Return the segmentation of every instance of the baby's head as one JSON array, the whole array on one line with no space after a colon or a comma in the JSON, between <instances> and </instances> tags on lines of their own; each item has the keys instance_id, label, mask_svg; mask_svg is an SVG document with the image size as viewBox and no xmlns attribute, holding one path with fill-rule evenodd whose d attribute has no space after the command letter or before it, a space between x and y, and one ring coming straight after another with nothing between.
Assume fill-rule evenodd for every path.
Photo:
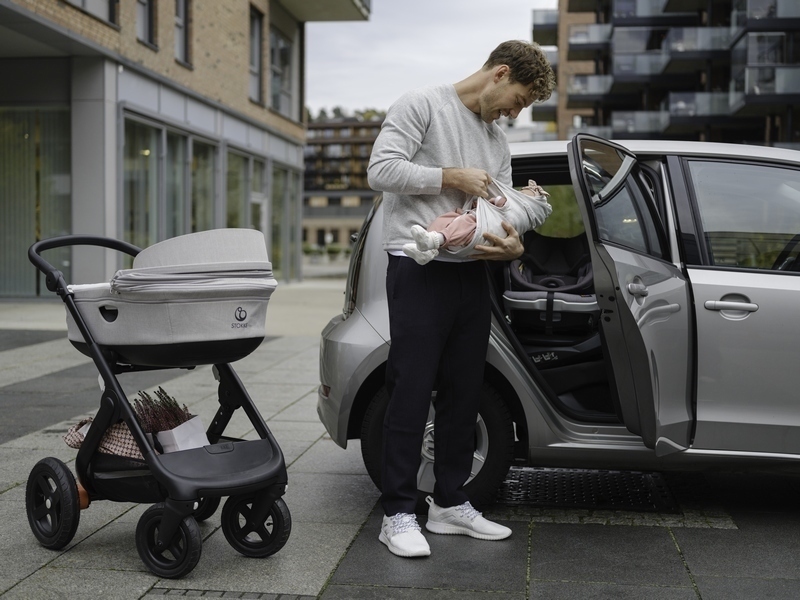
<instances>
[{"instance_id":1,"label":"baby's head","mask_svg":"<svg viewBox=\"0 0 800 600\"><path fill-rule=\"evenodd\" d=\"M551 195L547 192L533 180L529 180L528 185L522 188L522 192L527 195L532 197L536 197L543 196L548 197Z\"/></svg>"}]
</instances>

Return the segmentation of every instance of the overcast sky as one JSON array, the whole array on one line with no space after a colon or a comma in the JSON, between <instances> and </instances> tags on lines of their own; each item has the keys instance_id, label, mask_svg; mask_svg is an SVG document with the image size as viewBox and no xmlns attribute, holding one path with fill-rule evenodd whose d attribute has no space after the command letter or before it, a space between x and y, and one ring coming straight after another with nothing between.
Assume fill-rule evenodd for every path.
<instances>
[{"instance_id":1,"label":"overcast sky","mask_svg":"<svg viewBox=\"0 0 800 600\"><path fill-rule=\"evenodd\" d=\"M306 104L315 116L322 107L330 113L333 107L340 106L347 112L364 108L386 109L405 91L431 84L454 83L478 70L491 52L500 42L511 39L531 40L532 12L535 7L555 8L558 0L373 0L369 21L351 22L311 22L306 24Z\"/></svg>"}]
</instances>

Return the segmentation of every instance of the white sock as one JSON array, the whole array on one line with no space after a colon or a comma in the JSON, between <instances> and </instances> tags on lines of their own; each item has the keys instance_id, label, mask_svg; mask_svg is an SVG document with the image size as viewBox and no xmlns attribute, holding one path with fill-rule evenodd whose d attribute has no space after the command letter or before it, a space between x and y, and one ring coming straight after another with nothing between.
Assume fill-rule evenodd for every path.
<instances>
[{"instance_id":1,"label":"white sock","mask_svg":"<svg viewBox=\"0 0 800 600\"><path fill-rule=\"evenodd\" d=\"M440 233L436 232L429 232L418 225L414 225L411 229L411 233L416 243L419 250L425 251L438 249L444 240L444 236Z\"/></svg>"},{"instance_id":2,"label":"white sock","mask_svg":"<svg viewBox=\"0 0 800 600\"><path fill-rule=\"evenodd\" d=\"M417 244L413 243L408 243L403 246L403 252L408 256L415 260L419 265L425 265L438 255L438 250L433 249L424 251L419 249Z\"/></svg>"}]
</instances>

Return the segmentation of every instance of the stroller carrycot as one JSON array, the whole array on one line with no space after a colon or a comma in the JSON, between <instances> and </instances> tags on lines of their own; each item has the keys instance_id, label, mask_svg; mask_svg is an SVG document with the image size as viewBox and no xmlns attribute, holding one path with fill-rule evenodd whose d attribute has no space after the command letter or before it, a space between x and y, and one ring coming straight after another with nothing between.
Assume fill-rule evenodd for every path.
<instances>
[{"instance_id":1,"label":"stroller carrycot","mask_svg":"<svg viewBox=\"0 0 800 600\"><path fill-rule=\"evenodd\" d=\"M132 268L118 271L108 283L70 286L80 313L93 333L96 342L117 354L119 362L151 366L186 366L236 361L252 352L264 340L267 303L277 284L267 257L263 234L255 230L237 229L221 229L195 233L166 240L142 250L134 259ZM85 340L72 316L67 313L68 339L83 353L89 355Z\"/></svg>"}]
</instances>

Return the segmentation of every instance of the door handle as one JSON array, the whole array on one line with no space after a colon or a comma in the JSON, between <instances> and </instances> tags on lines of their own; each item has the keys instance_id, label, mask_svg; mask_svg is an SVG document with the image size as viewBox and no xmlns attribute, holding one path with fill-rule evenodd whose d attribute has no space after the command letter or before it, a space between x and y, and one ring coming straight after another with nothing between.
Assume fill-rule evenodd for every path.
<instances>
[{"instance_id":1,"label":"door handle","mask_svg":"<svg viewBox=\"0 0 800 600\"><path fill-rule=\"evenodd\" d=\"M735 311L756 312L759 308L757 304L752 303L729 301L715 301L709 300L704 303L704 307L709 310L720 311Z\"/></svg>"},{"instance_id":2,"label":"door handle","mask_svg":"<svg viewBox=\"0 0 800 600\"><path fill-rule=\"evenodd\" d=\"M627 289L629 293L635 296L644 297L648 296L649 291L646 285L641 283L627 283Z\"/></svg>"}]
</instances>

